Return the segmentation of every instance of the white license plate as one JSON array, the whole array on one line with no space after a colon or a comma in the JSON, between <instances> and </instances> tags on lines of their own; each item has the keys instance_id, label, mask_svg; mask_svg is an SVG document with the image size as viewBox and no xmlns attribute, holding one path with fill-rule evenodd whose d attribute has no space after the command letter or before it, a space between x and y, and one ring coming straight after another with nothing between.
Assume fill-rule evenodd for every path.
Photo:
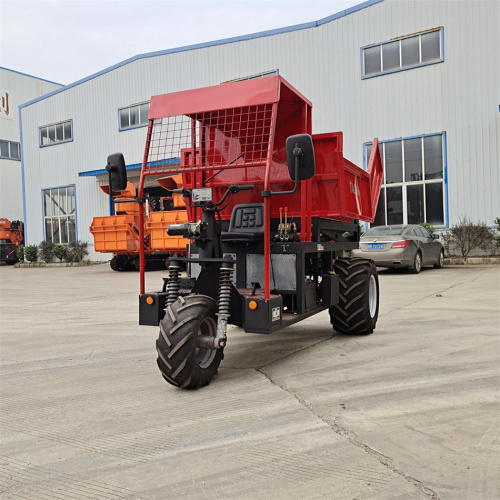
<instances>
[{"instance_id":1,"label":"white license plate","mask_svg":"<svg viewBox=\"0 0 500 500\"><path fill-rule=\"evenodd\" d=\"M382 244L368 244L368 249L383 249L384 247L384 245Z\"/></svg>"}]
</instances>

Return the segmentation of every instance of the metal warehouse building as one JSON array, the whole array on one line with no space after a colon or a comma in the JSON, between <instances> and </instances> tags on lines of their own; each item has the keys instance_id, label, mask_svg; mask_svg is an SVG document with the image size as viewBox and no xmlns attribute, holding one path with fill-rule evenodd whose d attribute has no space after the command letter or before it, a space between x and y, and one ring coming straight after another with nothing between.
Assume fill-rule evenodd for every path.
<instances>
[{"instance_id":1,"label":"metal warehouse building","mask_svg":"<svg viewBox=\"0 0 500 500\"><path fill-rule=\"evenodd\" d=\"M500 115L499 36L500 2L472 1L370 0L343 12L317 21L276 30L136 56L82 80L20 106L26 235L28 245L50 238L56 243L77 239L93 243L88 228L94 216L110 214L109 200L98 186L107 183L106 160L108 154L120 151L125 155L130 180L137 181L144 152L150 96L216 84L252 75L279 74L313 102L313 133L344 131L344 156L363 167L374 136L381 140L385 174L376 223L426 222L445 230L462 216L491 225L499 215ZM90 258L104 258L92 251Z\"/></svg>"},{"instance_id":2,"label":"metal warehouse building","mask_svg":"<svg viewBox=\"0 0 500 500\"><path fill-rule=\"evenodd\" d=\"M19 114L18 109L22 103L35 98L62 87L62 85L27 75L0 67L0 217L12 220L24 220L23 209L21 160L20 147Z\"/></svg>"}]
</instances>

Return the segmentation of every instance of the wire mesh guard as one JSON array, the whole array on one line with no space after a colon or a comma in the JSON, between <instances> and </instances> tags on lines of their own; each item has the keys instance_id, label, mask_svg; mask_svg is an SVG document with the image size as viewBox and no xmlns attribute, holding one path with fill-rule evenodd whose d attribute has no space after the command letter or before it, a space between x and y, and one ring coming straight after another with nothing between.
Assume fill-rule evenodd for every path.
<instances>
[{"instance_id":1,"label":"wire mesh guard","mask_svg":"<svg viewBox=\"0 0 500 500\"><path fill-rule=\"evenodd\" d=\"M149 147L148 161L145 171L145 175L168 174L230 168L239 168L265 165L271 148L271 132L273 128L273 103L243 107L155 119L152 126Z\"/></svg>"}]
</instances>

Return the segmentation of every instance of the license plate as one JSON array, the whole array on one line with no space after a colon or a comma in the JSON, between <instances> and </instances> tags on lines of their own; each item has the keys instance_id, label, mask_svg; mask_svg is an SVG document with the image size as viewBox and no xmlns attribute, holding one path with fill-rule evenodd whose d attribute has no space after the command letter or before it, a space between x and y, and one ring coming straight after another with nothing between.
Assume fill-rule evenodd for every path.
<instances>
[{"instance_id":1,"label":"license plate","mask_svg":"<svg viewBox=\"0 0 500 500\"><path fill-rule=\"evenodd\" d=\"M368 244L368 249L383 249L384 247L384 245L382 244Z\"/></svg>"}]
</instances>

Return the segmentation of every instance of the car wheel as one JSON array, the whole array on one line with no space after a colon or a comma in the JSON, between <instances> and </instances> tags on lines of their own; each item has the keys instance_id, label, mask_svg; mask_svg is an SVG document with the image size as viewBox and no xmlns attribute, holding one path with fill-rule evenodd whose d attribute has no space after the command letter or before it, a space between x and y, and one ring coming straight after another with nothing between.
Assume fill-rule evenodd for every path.
<instances>
[{"instance_id":1,"label":"car wheel","mask_svg":"<svg viewBox=\"0 0 500 500\"><path fill-rule=\"evenodd\" d=\"M436 264L434 264L434 268L438 268L439 269L444 267L444 252L442 248L440 251L438 260Z\"/></svg>"},{"instance_id":2,"label":"car wheel","mask_svg":"<svg viewBox=\"0 0 500 500\"><path fill-rule=\"evenodd\" d=\"M414 260L413 265L409 270L411 273L416 274L420 273L422 266L422 257L420 251L417 251L414 257Z\"/></svg>"}]
</instances>

